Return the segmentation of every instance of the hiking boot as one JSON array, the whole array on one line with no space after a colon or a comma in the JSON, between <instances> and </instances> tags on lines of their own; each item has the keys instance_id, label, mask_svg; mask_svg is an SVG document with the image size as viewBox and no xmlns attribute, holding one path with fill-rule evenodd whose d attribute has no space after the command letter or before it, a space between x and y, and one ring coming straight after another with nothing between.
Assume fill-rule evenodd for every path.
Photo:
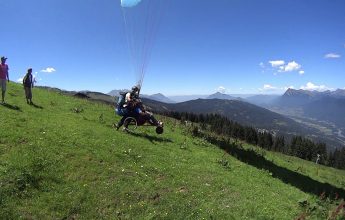
<instances>
[{"instance_id":1,"label":"hiking boot","mask_svg":"<svg viewBox=\"0 0 345 220\"><path fill-rule=\"evenodd\" d=\"M164 125L164 123L160 121L158 121L158 126L163 127Z\"/></svg>"}]
</instances>

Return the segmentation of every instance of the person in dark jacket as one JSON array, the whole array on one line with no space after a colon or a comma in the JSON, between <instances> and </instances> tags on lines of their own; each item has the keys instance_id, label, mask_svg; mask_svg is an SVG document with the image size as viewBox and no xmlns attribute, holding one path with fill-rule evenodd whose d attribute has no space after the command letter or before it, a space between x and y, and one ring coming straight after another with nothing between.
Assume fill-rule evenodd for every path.
<instances>
[{"instance_id":1,"label":"person in dark jacket","mask_svg":"<svg viewBox=\"0 0 345 220\"><path fill-rule=\"evenodd\" d=\"M29 68L24 78L23 79L23 84L25 92L26 99L28 104L32 105L33 104L32 99L32 93L33 83L32 68Z\"/></svg>"}]
</instances>

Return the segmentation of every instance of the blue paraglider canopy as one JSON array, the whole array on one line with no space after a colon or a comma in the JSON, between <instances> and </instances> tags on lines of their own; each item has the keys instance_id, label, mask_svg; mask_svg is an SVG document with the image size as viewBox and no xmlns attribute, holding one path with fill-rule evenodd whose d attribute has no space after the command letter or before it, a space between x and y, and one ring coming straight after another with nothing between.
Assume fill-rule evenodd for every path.
<instances>
[{"instance_id":1,"label":"blue paraglider canopy","mask_svg":"<svg viewBox=\"0 0 345 220\"><path fill-rule=\"evenodd\" d=\"M141 2L141 0L121 0L121 6L124 7L131 7L135 6Z\"/></svg>"}]
</instances>

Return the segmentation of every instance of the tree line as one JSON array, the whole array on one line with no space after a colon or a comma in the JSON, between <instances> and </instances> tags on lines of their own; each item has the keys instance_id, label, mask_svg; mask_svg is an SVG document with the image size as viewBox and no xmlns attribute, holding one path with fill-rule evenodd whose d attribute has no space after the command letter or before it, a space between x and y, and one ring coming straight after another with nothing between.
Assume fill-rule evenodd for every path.
<instances>
[{"instance_id":1,"label":"tree line","mask_svg":"<svg viewBox=\"0 0 345 220\"><path fill-rule=\"evenodd\" d=\"M285 137L281 135L273 134L267 130L254 128L254 127L242 125L218 114L199 114L184 112L178 112L172 111L170 112L162 112L163 115L177 119L184 123L187 121L197 123L193 130L193 133L201 132L205 131L212 132L225 137L230 137L235 139L244 141L250 144L256 145L264 149L271 151L279 152L306 160L317 162L324 165L340 169L345 169L345 148L337 149L334 151L327 151L326 143L316 142L302 136Z\"/></svg>"}]
</instances>

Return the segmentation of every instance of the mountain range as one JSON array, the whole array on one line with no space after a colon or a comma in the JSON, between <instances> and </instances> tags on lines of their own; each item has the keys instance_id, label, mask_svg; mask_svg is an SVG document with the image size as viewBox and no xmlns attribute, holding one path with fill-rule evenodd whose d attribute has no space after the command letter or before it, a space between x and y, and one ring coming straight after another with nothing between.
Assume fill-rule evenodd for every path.
<instances>
[{"instance_id":1,"label":"mountain range","mask_svg":"<svg viewBox=\"0 0 345 220\"><path fill-rule=\"evenodd\" d=\"M283 96L261 95L253 96L243 99L220 93L216 93L210 96L206 96L202 99L191 100L186 102L174 103L170 99L159 93L151 96L145 95L141 95L144 104L152 111L157 113L169 111L188 112L199 114L205 114L216 113L224 116L240 124L252 126L258 129L263 129L268 130L276 134L281 134L288 137L294 135L302 135L317 141L321 141L326 143L332 148L345 145L345 126L341 126L345 123L344 111L345 113L345 100L343 90L339 90L325 93L294 90L289 89ZM103 102L114 105L114 97L103 93L85 91L83 92L70 92L70 94L81 98L86 98ZM111 94L116 95L125 90L113 90ZM261 107L251 103L254 100L262 105ZM64 94L69 92L62 91Z\"/></svg>"},{"instance_id":2,"label":"mountain range","mask_svg":"<svg viewBox=\"0 0 345 220\"><path fill-rule=\"evenodd\" d=\"M276 103L271 103L273 104L282 106L287 107L298 107L307 105L315 101L317 101L329 99L345 99L345 90L339 89L335 91L329 91L329 90L322 92L314 91L302 90L288 89L283 95L280 99L276 100Z\"/></svg>"},{"instance_id":3,"label":"mountain range","mask_svg":"<svg viewBox=\"0 0 345 220\"><path fill-rule=\"evenodd\" d=\"M270 103L271 108L276 108L282 110L286 112L288 111L291 116L295 116L313 118L319 120L328 121L345 128L345 90L339 89L335 91L327 91L323 92L300 90L288 89L284 94L284 95Z\"/></svg>"}]
</instances>

